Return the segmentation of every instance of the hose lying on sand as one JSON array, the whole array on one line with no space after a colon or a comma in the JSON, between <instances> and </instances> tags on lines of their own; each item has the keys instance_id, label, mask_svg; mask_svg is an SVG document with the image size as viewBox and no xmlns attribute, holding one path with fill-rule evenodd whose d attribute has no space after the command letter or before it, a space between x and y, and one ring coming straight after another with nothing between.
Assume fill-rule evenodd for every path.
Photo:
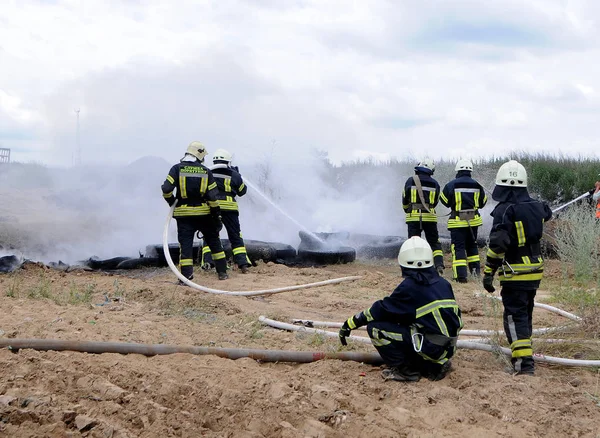
<instances>
[{"instance_id":1,"label":"hose lying on sand","mask_svg":"<svg viewBox=\"0 0 600 438\"><path fill-rule=\"evenodd\" d=\"M542 355L543 354L534 354L534 358L538 362L570 366L589 367L600 367L600 360L582 360L562 358ZM316 333L330 337L338 338L338 333L322 330L299 326L270 319L260 315L259 321L271 327L292 331L302 331L310 333ZM512 355L511 349L507 348L469 341L457 340L457 347L460 348L485 351L490 352L501 352L508 356ZM351 335L349 339L364 343L371 343L371 338Z\"/></svg>"},{"instance_id":2,"label":"hose lying on sand","mask_svg":"<svg viewBox=\"0 0 600 438\"><path fill-rule=\"evenodd\" d=\"M580 322L582 318L574 314L550 305L537 302L535 302L533 307L536 307L547 310L554 313L558 314L572 320ZM480 297L486 297L497 300L501 301L503 299L500 297L495 295L485 294L481 292L475 294L475 296Z\"/></svg>"},{"instance_id":3,"label":"hose lying on sand","mask_svg":"<svg viewBox=\"0 0 600 438\"><path fill-rule=\"evenodd\" d=\"M306 327L312 328L316 327L333 328L341 328L343 324L342 322L312 320L295 318L290 321L294 324L300 324ZM459 335L470 336L485 336L500 335L505 334L503 330L470 329L469 329L462 329ZM533 329L533 334L543 334L562 331L569 329L569 326L560 326L556 327L550 327ZM360 330L366 330L365 326L358 328Z\"/></svg>"},{"instance_id":4,"label":"hose lying on sand","mask_svg":"<svg viewBox=\"0 0 600 438\"><path fill-rule=\"evenodd\" d=\"M183 353L198 355L214 355L228 359L251 358L263 362L286 362L307 363L325 359L331 359L362 362L376 365L382 363L381 358L377 352L341 352L337 353L276 350L242 349L156 344L144 344L113 342L79 341L71 341L47 339L0 339L0 348L9 348L15 352L21 349L32 349L40 351L72 351L99 354L103 353L138 354L149 356Z\"/></svg>"},{"instance_id":5,"label":"hose lying on sand","mask_svg":"<svg viewBox=\"0 0 600 438\"><path fill-rule=\"evenodd\" d=\"M188 279L179 272L172 259L170 254L168 240L168 233L170 224L177 201L171 207L163 231L163 249L166 260L172 272L185 284L193 288L207 293L238 296L252 296L267 295L322 286L357 280L361 278L360 276L351 276L328 280L300 285L290 286L272 289L267 289L252 291L229 291L205 287L197 284Z\"/></svg>"}]
</instances>

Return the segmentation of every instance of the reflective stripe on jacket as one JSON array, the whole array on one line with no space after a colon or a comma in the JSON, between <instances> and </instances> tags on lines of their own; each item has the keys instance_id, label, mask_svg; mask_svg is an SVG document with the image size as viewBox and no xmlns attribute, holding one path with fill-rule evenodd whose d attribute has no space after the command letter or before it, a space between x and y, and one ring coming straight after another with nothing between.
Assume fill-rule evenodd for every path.
<instances>
[{"instance_id":1,"label":"reflective stripe on jacket","mask_svg":"<svg viewBox=\"0 0 600 438\"><path fill-rule=\"evenodd\" d=\"M182 161L171 168L161 188L163 193L163 196L170 204L173 197L179 201L173 213L173 217L201 216L210 214L214 211L219 209L219 203L217 198L218 192L217 185L211 171L199 162ZM176 188L176 194L173 193Z\"/></svg>"},{"instance_id":2,"label":"reflective stripe on jacket","mask_svg":"<svg viewBox=\"0 0 600 438\"><path fill-rule=\"evenodd\" d=\"M238 205L235 196L242 196L247 193L247 188L239 172L236 171L225 165L215 165L211 170L215 179L218 189L218 197L221 210L238 211Z\"/></svg>"},{"instance_id":3,"label":"reflective stripe on jacket","mask_svg":"<svg viewBox=\"0 0 600 438\"><path fill-rule=\"evenodd\" d=\"M424 198L430 212L423 208L415 208L415 206L421 204L421 199L418 193L418 190L413 177L408 178L403 189L402 198L403 208L406 214L406 222L437 222L437 217L435 209L439 201L440 189L438 182L429 175L422 172L416 172L420 180Z\"/></svg>"},{"instance_id":4,"label":"reflective stripe on jacket","mask_svg":"<svg viewBox=\"0 0 600 438\"><path fill-rule=\"evenodd\" d=\"M475 180L470 176L470 172L466 171L460 171L455 179L446 184L440 196L440 200L442 204L451 209L451 213L448 222L448 229L456 228L477 227L483 224L482 219L478 210L486 205L487 199L484 188ZM465 210L474 210L474 218L467 221L460 218L459 212Z\"/></svg>"},{"instance_id":5,"label":"reflective stripe on jacket","mask_svg":"<svg viewBox=\"0 0 600 438\"><path fill-rule=\"evenodd\" d=\"M543 275L543 260L541 255L540 244L543 234L543 227L545 222L551 219L552 213L547 204L531 199L526 191L510 202L499 202L491 214L493 218L493 223L487 255L486 266L484 272L489 273L499 269L499 278L501 283L509 282L515 286L529 289L538 287ZM508 188L506 190L517 190Z\"/></svg>"}]
</instances>

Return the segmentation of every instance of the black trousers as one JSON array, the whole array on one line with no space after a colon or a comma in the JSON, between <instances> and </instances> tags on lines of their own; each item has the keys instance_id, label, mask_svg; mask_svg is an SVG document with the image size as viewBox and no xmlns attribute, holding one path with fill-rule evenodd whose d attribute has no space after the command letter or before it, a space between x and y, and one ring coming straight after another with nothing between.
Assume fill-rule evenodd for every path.
<instances>
[{"instance_id":1,"label":"black trousers","mask_svg":"<svg viewBox=\"0 0 600 438\"><path fill-rule=\"evenodd\" d=\"M179 264L181 272L186 278L193 278L193 243L195 231L200 231L214 255L216 269L218 273L225 273L227 268L224 251L214 222L211 215L204 215L200 216L176 217L178 241L180 246L180 260Z\"/></svg>"},{"instance_id":2,"label":"black trousers","mask_svg":"<svg viewBox=\"0 0 600 438\"><path fill-rule=\"evenodd\" d=\"M478 227L462 227L460 228L450 228L451 238L451 250L453 258L452 271L453 269L453 278L458 279L467 279L468 273L475 271L476 276L480 274L480 262L479 251L477 245L477 237Z\"/></svg>"},{"instance_id":3,"label":"black trousers","mask_svg":"<svg viewBox=\"0 0 600 438\"><path fill-rule=\"evenodd\" d=\"M441 244L439 240L439 235L437 226L437 222L407 222L408 238L415 236L421 237L421 233L424 232L426 241L428 242L432 249L434 258L434 263L435 267L444 267L443 254Z\"/></svg>"},{"instance_id":4,"label":"black trousers","mask_svg":"<svg viewBox=\"0 0 600 438\"><path fill-rule=\"evenodd\" d=\"M418 371L423 375L439 372L443 365L453 354L453 350L449 350L429 343L423 346L422 353L432 360L427 360L424 356L416 352L413 346L410 327L386 321L373 321L367 325L367 330L372 343L379 353L385 364L391 367L400 367L405 366L414 371ZM444 358L440 361L436 361L440 358Z\"/></svg>"},{"instance_id":5,"label":"black trousers","mask_svg":"<svg viewBox=\"0 0 600 438\"><path fill-rule=\"evenodd\" d=\"M533 329L532 318L536 289L531 289L527 290L520 288L515 288L505 282L502 286L501 295L504 308L503 320L505 333L510 344L512 353L512 360L513 366L516 372L529 371L534 371L534 364L531 338Z\"/></svg>"},{"instance_id":6,"label":"black trousers","mask_svg":"<svg viewBox=\"0 0 600 438\"><path fill-rule=\"evenodd\" d=\"M241 267L245 265L250 265L251 263L248 257L243 238L242 237L238 211L221 210L222 221L227 233L231 245L234 263ZM214 257L212 257L210 248L205 240L202 250L202 265L207 264L214 264L213 261Z\"/></svg>"}]
</instances>

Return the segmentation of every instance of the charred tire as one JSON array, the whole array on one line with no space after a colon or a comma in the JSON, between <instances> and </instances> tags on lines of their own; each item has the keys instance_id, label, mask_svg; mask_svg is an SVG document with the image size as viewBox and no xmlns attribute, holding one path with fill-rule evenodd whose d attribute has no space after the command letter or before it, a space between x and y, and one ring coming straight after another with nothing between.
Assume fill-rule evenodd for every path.
<instances>
[{"instance_id":1,"label":"charred tire","mask_svg":"<svg viewBox=\"0 0 600 438\"><path fill-rule=\"evenodd\" d=\"M6 256L0 257L0 273L9 273L13 271L19 267L20 265L19 259L14 255L10 255Z\"/></svg>"},{"instance_id":2,"label":"charred tire","mask_svg":"<svg viewBox=\"0 0 600 438\"><path fill-rule=\"evenodd\" d=\"M298 253L298 260L304 263L310 263L318 265L344 264L353 262L356 258L356 251L354 248L346 247L342 247L334 250L316 250L305 248L299 248Z\"/></svg>"},{"instance_id":3,"label":"charred tire","mask_svg":"<svg viewBox=\"0 0 600 438\"><path fill-rule=\"evenodd\" d=\"M90 258L85 263L88 267L94 270L115 270L119 264L127 260L131 260L131 257L115 257L109 259L101 260Z\"/></svg>"},{"instance_id":4,"label":"charred tire","mask_svg":"<svg viewBox=\"0 0 600 438\"><path fill-rule=\"evenodd\" d=\"M143 257L139 258L134 258L123 261L117 265L116 269L128 269L126 270L134 269L138 269L144 267L156 267L160 266L160 261L158 257Z\"/></svg>"},{"instance_id":5,"label":"charred tire","mask_svg":"<svg viewBox=\"0 0 600 438\"><path fill-rule=\"evenodd\" d=\"M297 251L292 245L276 242L269 242L270 247L275 250L275 259L277 262L288 263L292 263L296 261L297 255Z\"/></svg>"},{"instance_id":6,"label":"charred tire","mask_svg":"<svg viewBox=\"0 0 600 438\"><path fill-rule=\"evenodd\" d=\"M406 240L405 238L397 236L383 236L381 241L359 246L357 250L358 256L361 258L380 258L393 259L397 258L401 246Z\"/></svg>"},{"instance_id":7,"label":"charred tire","mask_svg":"<svg viewBox=\"0 0 600 438\"><path fill-rule=\"evenodd\" d=\"M167 266L166 258L165 257L162 244L153 244L146 247L145 257L150 258L157 258L159 261L159 266ZM176 264L179 262L180 254L180 249L178 243L169 243L169 252L174 263ZM200 242L195 241L193 245L193 251L192 256L193 260L198 260L198 254L201 249Z\"/></svg>"}]
</instances>

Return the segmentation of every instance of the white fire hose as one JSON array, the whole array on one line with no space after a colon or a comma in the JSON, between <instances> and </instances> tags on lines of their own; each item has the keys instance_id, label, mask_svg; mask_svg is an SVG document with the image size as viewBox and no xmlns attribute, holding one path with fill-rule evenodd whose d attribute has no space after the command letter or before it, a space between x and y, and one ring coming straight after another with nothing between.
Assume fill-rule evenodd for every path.
<instances>
[{"instance_id":1,"label":"white fire hose","mask_svg":"<svg viewBox=\"0 0 600 438\"><path fill-rule=\"evenodd\" d=\"M205 287L197 284L188 279L179 272L173 261L169 251L168 234L170 224L177 201L171 207L166 220L163 232L163 250L168 265L173 273L185 284L193 288L207 293L238 296L251 296L268 295L297 290L304 289L357 280L361 278L360 276L351 276L328 280L300 285L290 286L272 289L267 289L252 291L229 291Z\"/></svg>"},{"instance_id":2,"label":"white fire hose","mask_svg":"<svg viewBox=\"0 0 600 438\"><path fill-rule=\"evenodd\" d=\"M295 318L291 320L293 324L300 324L306 327L312 328L316 327L335 328L341 328L343 324L342 322L326 321L322 321L303 319ZM500 335L504 334L503 330L470 329L462 329L459 335L470 336L490 336L499 334ZM569 328L568 326L563 326L559 327L550 327L533 329L533 334L543 334L565 330ZM366 327L361 327L358 329L366 330Z\"/></svg>"},{"instance_id":3,"label":"white fire hose","mask_svg":"<svg viewBox=\"0 0 600 438\"><path fill-rule=\"evenodd\" d=\"M320 334L321 335L334 338L340 338L338 333L291 324L269 319L264 316L260 316L259 321L266 325L276 328L286 330ZM538 353L533 355L536 362L569 366L588 367L600 367L600 360L583 360L562 358L544 355ZM501 352L508 356L512 355L511 349L505 347L495 346L477 342L458 340L457 347L459 348L492 352ZM363 343L371 343L370 338L366 337L352 335L347 338Z\"/></svg>"}]
</instances>

